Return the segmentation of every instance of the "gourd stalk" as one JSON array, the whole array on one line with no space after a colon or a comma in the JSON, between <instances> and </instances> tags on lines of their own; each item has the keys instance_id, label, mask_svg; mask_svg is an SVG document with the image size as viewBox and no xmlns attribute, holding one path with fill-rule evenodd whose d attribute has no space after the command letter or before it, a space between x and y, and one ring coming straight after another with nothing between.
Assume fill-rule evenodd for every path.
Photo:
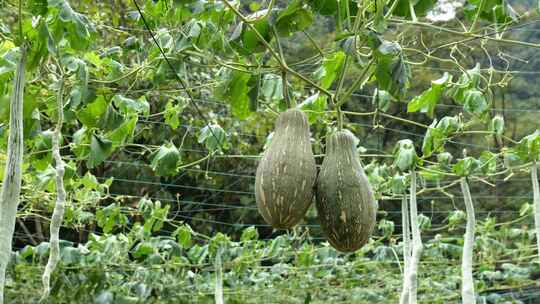
<instances>
[{"instance_id":1,"label":"gourd stalk","mask_svg":"<svg viewBox=\"0 0 540 304\"><path fill-rule=\"evenodd\" d=\"M416 174L414 170L411 173L410 196L410 220L412 236L412 251L410 263L408 273L408 282L410 290L409 293L409 304L417 304L417 287L418 269L421 256L423 250L423 246L421 238L417 209L416 190Z\"/></svg>"},{"instance_id":2,"label":"gourd stalk","mask_svg":"<svg viewBox=\"0 0 540 304\"><path fill-rule=\"evenodd\" d=\"M44 272L42 276L43 290L42 300L48 297L50 293L50 282L51 276L60 259L59 248L59 233L64 214L66 197L66 193L63 180L65 171L65 164L60 153L60 147L61 131L63 123L63 101L64 81L62 77L59 82L59 86L57 98L57 123L53 134L52 143L52 153L56 167L56 190L57 194L56 201L50 225L50 252L47 264Z\"/></svg>"},{"instance_id":3,"label":"gourd stalk","mask_svg":"<svg viewBox=\"0 0 540 304\"><path fill-rule=\"evenodd\" d=\"M0 304L4 302L4 291L6 271L11 255L12 245L12 241L15 225L17 209L19 203L20 197L22 174L22 166L24 149L23 126L23 96L25 83L26 47L21 47L21 56L17 65L10 104L9 136L8 140L7 159L0 197Z\"/></svg>"},{"instance_id":4,"label":"gourd stalk","mask_svg":"<svg viewBox=\"0 0 540 304\"><path fill-rule=\"evenodd\" d=\"M223 282L222 271L221 254L221 250L217 249L219 250L216 252L215 265L215 295L214 293L215 299L215 303L218 304L224 304L223 293Z\"/></svg>"},{"instance_id":5,"label":"gourd stalk","mask_svg":"<svg viewBox=\"0 0 540 304\"><path fill-rule=\"evenodd\" d=\"M464 237L464 241L462 263L462 304L472 304L476 303L475 296L473 275L472 271L473 257L473 250L475 230L475 222L474 207L473 205L469 187L466 177L462 177L460 181L461 188L464 198L467 216L466 231Z\"/></svg>"},{"instance_id":6,"label":"gourd stalk","mask_svg":"<svg viewBox=\"0 0 540 304\"><path fill-rule=\"evenodd\" d=\"M403 250L404 264L402 292L400 298L400 304L407 304L409 299L409 295L410 287L408 283L408 279L410 264L411 253L410 242L410 231L409 210L407 198L405 195L402 200L402 221L403 243Z\"/></svg>"},{"instance_id":7,"label":"gourd stalk","mask_svg":"<svg viewBox=\"0 0 540 304\"><path fill-rule=\"evenodd\" d=\"M533 187L533 192L534 212L535 226L538 256L540 260L540 189L539 185L537 172L538 170L538 166L536 161L531 168L531 176Z\"/></svg>"}]
</instances>

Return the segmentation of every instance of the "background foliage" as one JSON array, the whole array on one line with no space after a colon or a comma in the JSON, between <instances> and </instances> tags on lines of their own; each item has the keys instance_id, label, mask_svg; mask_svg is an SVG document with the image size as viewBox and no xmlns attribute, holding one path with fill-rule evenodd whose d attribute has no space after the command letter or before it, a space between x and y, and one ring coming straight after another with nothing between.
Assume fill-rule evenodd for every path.
<instances>
[{"instance_id":1,"label":"background foliage","mask_svg":"<svg viewBox=\"0 0 540 304\"><path fill-rule=\"evenodd\" d=\"M145 302L212 302L217 256L221 256L226 298L229 303L258 303L274 296L276 303L318 303L327 301L349 303L396 302L401 286L400 202L407 176L399 174L415 161L421 166L421 193L418 198L426 247L420 270L420 299L429 303L459 302L459 271L465 215L461 194L455 184L455 176L474 174L471 184L478 220L474 273L479 295L489 303L532 303L538 296L538 269L532 225L532 190L527 172L517 167L538 157L537 119L540 109L537 54L540 30L535 1L466 1L457 6L455 19L433 22L437 1L412 1L419 22L412 21L408 1L397 1L391 18L384 18L394 1L374 1L365 12L366 24L357 32L353 31L357 5L356 1L244 1L232 3L247 19L243 21L222 1L139 1L145 18L162 50L156 47L132 1L24 1L22 32L31 45L28 82L25 94L25 154L23 201L19 211L15 243L17 249L9 273L7 296L10 303L31 303L39 297L39 277L48 253L48 219L55 203L54 169L50 152L60 65L66 73L66 97L62 155L68 166L65 179L69 198L62 230L62 262L54 276L52 302L140 303ZM283 92L310 116L314 152L320 165L326 133L336 127L334 100L325 94L341 91L345 127L359 137L359 154L379 197L378 229L371 242L355 254L340 255L324 242L313 207L295 231L273 231L256 212L253 186L257 158L271 134L276 114L287 107ZM19 49L16 1L0 1L0 176L6 151L10 85ZM310 80L318 89L289 72L284 86L281 62ZM282 56L273 58L258 33ZM363 88L345 90L369 75ZM522 43L500 42L498 38ZM170 64L186 87L179 82ZM264 11L272 3L273 11Z\"/></svg>"}]
</instances>

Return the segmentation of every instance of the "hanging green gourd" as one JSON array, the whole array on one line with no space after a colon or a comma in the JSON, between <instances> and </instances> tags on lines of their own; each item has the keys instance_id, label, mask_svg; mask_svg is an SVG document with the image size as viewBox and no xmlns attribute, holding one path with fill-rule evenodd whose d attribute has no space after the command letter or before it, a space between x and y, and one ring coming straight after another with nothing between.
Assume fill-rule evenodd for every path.
<instances>
[{"instance_id":1,"label":"hanging green gourd","mask_svg":"<svg viewBox=\"0 0 540 304\"><path fill-rule=\"evenodd\" d=\"M326 147L326 155L323 161L317 182L316 205L321 226L330 244L339 251L350 252L357 250L368 241L375 226L377 205L372 188L360 163L356 149L356 139L352 133L346 130L341 130L328 136Z\"/></svg>"},{"instance_id":2,"label":"hanging green gourd","mask_svg":"<svg viewBox=\"0 0 540 304\"><path fill-rule=\"evenodd\" d=\"M313 200L314 193L313 188L317 175L314 157L311 147L309 125L306 115L298 109L289 109L278 116L275 125L275 130L271 142L265 152L257 168L255 186L256 200L259 212L267 223L278 229L287 229L293 227L302 219Z\"/></svg>"}]
</instances>

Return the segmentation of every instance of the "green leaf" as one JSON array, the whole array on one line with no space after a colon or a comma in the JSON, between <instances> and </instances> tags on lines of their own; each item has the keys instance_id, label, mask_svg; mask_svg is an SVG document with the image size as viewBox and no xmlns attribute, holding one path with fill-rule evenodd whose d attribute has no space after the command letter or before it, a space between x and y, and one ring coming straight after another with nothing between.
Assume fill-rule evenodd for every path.
<instances>
[{"instance_id":1,"label":"green leaf","mask_svg":"<svg viewBox=\"0 0 540 304\"><path fill-rule=\"evenodd\" d=\"M241 238L240 237L241 242L244 242L253 240L257 240L259 236L257 229L253 226L252 226L245 228L242 233Z\"/></svg>"},{"instance_id":2,"label":"green leaf","mask_svg":"<svg viewBox=\"0 0 540 304\"><path fill-rule=\"evenodd\" d=\"M482 92L476 89L469 89L464 94L464 109L468 112L472 114L478 115L482 115L486 113L489 109L489 105L487 101Z\"/></svg>"},{"instance_id":3,"label":"green leaf","mask_svg":"<svg viewBox=\"0 0 540 304\"><path fill-rule=\"evenodd\" d=\"M427 113L429 117L433 117L435 107L440 99L447 85L451 81L451 77L446 71L442 77L442 78L432 81L431 88L425 91L419 96L415 97L408 105L408 112L418 112Z\"/></svg>"},{"instance_id":4,"label":"green leaf","mask_svg":"<svg viewBox=\"0 0 540 304\"><path fill-rule=\"evenodd\" d=\"M467 157L463 159L460 159L452 168L453 172L459 176L464 177L470 176L471 175L479 168L480 164L480 162L476 159L472 157Z\"/></svg>"},{"instance_id":5,"label":"green leaf","mask_svg":"<svg viewBox=\"0 0 540 304\"><path fill-rule=\"evenodd\" d=\"M87 105L76 113L77 117L81 122L84 125L89 128L99 127L99 123L100 117L104 114L107 109L108 105L107 101L100 95L95 101Z\"/></svg>"},{"instance_id":6,"label":"green leaf","mask_svg":"<svg viewBox=\"0 0 540 304\"><path fill-rule=\"evenodd\" d=\"M336 78L343 65L346 56L344 52L338 51L323 60L323 63L314 73L315 78L318 80L321 86L326 89L330 88L330 87Z\"/></svg>"},{"instance_id":7,"label":"green leaf","mask_svg":"<svg viewBox=\"0 0 540 304\"><path fill-rule=\"evenodd\" d=\"M251 113L249 106L249 98L248 94L250 90L248 84L252 76L250 74L235 70L227 70L223 75L222 83L215 89L214 93L217 99L220 99L225 101L231 105L233 115L240 119L246 119Z\"/></svg>"},{"instance_id":8,"label":"green leaf","mask_svg":"<svg viewBox=\"0 0 540 304\"><path fill-rule=\"evenodd\" d=\"M89 172L87 172L80 181L85 188L93 190L98 190L100 189L100 185L96 177Z\"/></svg>"},{"instance_id":9,"label":"green leaf","mask_svg":"<svg viewBox=\"0 0 540 304\"><path fill-rule=\"evenodd\" d=\"M136 100L126 97L122 95L115 95L112 100L116 106L120 109L120 111L126 114L135 113L142 114L146 116L149 115L150 107L144 95Z\"/></svg>"},{"instance_id":10,"label":"green leaf","mask_svg":"<svg viewBox=\"0 0 540 304\"><path fill-rule=\"evenodd\" d=\"M83 127L75 132L73 136L73 143L72 150L76 156L80 159L82 159L86 158L89 153L90 149L88 145L90 144L90 133L87 128L83 126Z\"/></svg>"},{"instance_id":11,"label":"green leaf","mask_svg":"<svg viewBox=\"0 0 540 304\"><path fill-rule=\"evenodd\" d=\"M304 243L302 247L297 253L295 261L295 264L300 267L309 267L313 265L315 261L315 254L314 250L313 245L305 243Z\"/></svg>"},{"instance_id":12,"label":"green leaf","mask_svg":"<svg viewBox=\"0 0 540 304\"><path fill-rule=\"evenodd\" d=\"M181 157L180 153L176 147L173 143L169 143L161 146L155 154L151 162L151 166L155 173L159 176L168 176L175 175L178 171L178 167L181 162Z\"/></svg>"},{"instance_id":13,"label":"green leaf","mask_svg":"<svg viewBox=\"0 0 540 304\"><path fill-rule=\"evenodd\" d=\"M180 125L180 116L182 112L186 105L185 99L181 98L182 99L174 100L169 100L167 104L165 109L164 114L165 123L169 125L173 130L176 130Z\"/></svg>"},{"instance_id":14,"label":"green leaf","mask_svg":"<svg viewBox=\"0 0 540 304\"><path fill-rule=\"evenodd\" d=\"M266 101L271 102L277 101L283 99L283 89L281 77L277 75L273 74L265 74L262 81L262 95Z\"/></svg>"},{"instance_id":15,"label":"green leaf","mask_svg":"<svg viewBox=\"0 0 540 304\"><path fill-rule=\"evenodd\" d=\"M31 13L35 16L39 15L44 17L47 13L48 9L48 1L46 0L30 0L28 4Z\"/></svg>"},{"instance_id":16,"label":"green leaf","mask_svg":"<svg viewBox=\"0 0 540 304\"><path fill-rule=\"evenodd\" d=\"M113 144L110 140L103 138L98 137L96 134L92 134L91 136L90 153L87 161L87 165L89 168L93 168L100 164L108 157L112 154L113 150Z\"/></svg>"},{"instance_id":17,"label":"green leaf","mask_svg":"<svg viewBox=\"0 0 540 304\"><path fill-rule=\"evenodd\" d=\"M497 115L493 117L490 124L490 131L499 136L501 136L504 132L505 125L504 121L504 117L500 115Z\"/></svg>"},{"instance_id":18,"label":"green leaf","mask_svg":"<svg viewBox=\"0 0 540 304\"><path fill-rule=\"evenodd\" d=\"M410 9L409 2L412 2L414 10L415 15L418 17L423 17L434 7L438 0L396 0L398 2L393 12L393 15L398 16L405 17L411 19L412 17Z\"/></svg>"},{"instance_id":19,"label":"green leaf","mask_svg":"<svg viewBox=\"0 0 540 304\"><path fill-rule=\"evenodd\" d=\"M49 52L48 48L50 35L48 27L46 23L42 19L38 21L36 25L28 19L23 21L23 32L27 40L31 42L27 57L28 62L27 65L27 69L33 70L39 66L47 56Z\"/></svg>"},{"instance_id":20,"label":"green leaf","mask_svg":"<svg viewBox=\"0 0 540 304\"><path fill-rule=\"evenodd\" d=\"M385 0L376 0L375 4L376 4L375 18L374 21L374 28L377 32L382 33L387 30L387 23L385 17L384 19L385 7Z\"/></svg>"},{"instance_id":21,"label":"green leaf","mask_svg":"<svg viewBox=\"0 0 540 304\"><path fill-rule=\"evenodd\" d=\"M451 154L447 152L442 152L437 155L437 162L442 166L449 166L452 161L453 157L452 154Z\"/></svg>"},{"instance_id":22,"label":"green leaf","mask_svg":"<svg viewBox=\"0 0 540 304\"><path fill-rule=\"evenodd\" d=\"M42 170L36 174L37 184L38 188L45 191L54 192L55 186L56 169L49 164L46 168L46 169Z\"/></svg>"},{"instance_id":23,"label":"green leaf","mask_svg":"<svg viewBox=\"0 0 540 304\"><path fill-rule=\"evenodd\" d=\"M187 224L183 224L175 230L174 234L179 244L182 248L190 248L192 245L192 237L193 231L189 225Z\"/></svg>"},{"instance_id":24,"label":"green leaf","mask_svg":"<svg viewBox=\"0 0 540 304\"><path fill-rule=\"evenodd\" d=\"M388 186L390 190L391 190L393 194L401 194L405 193L406 189L407 189L405 181L405 177L402 175L395 174L395 175L390 177L388 181Z\"/></svg>"},{"instance_id":25,"label":"green leaf","mask_svg":"<svg viewBox=\"0 0 540 304\"><path fill-rule=\"evenodd\" d=\"M457 82L452 88L448 90L448 95L453 98L456 103L463 105L465 102L464 98L465 92L469 89L477 89L481 78L480 64L478 62L473 69L465 71L460 77Z\"/></svg>"},{"instance_id":26,"label":"green leaf","mask_svg":"<svg viewBox=\"0 0 540 304\"><path fill-rule=\"evenodd\" d=\"M377 229L378 228L382 233L381 237L382 236L387 238L391 236L392 236L393 233L395 229L395 225L393 221L383 219L379 221Z\"/></svg>"},{"instance_id":27,"label":"green leaf","mask_svg":"<svg viewBox=\"0 0 540 304\"><path fill-rule=\"evenodd\" d=\"M387 91L395 97L399 97L407 91L410 85L411 72L409 64L405 62L404 56L401 52L401 47L396 42L383 41L376 50L375 55L376 62L375 75L378 82L378 87L383 90Z\"/></svg>"},{"instance_id":28,"label":"green leaf","mask_svg":"<svg viewBox=\"0 0 540 304\"><path fill-rule=\"evenodd\" d=\"M389 108L392 103L397 101L393 96L386 91L384 90L380 90L376 88L373 95L372 102L378 109L384 112L386 112Z\"/></svg>"},{"instance_id":29,"label":"green leaf","mask_svg":"<svg viewBox=\"0 0 540 304\"><path fill-rule=\"evenodd\" d=\"M54 131L50 129L48 130L43 131L37 135L34 141L34 149L36 153L34 154L35 156L40 158L44 156L50 156L50 151L52 148L52 140L54 132Z\"/></svg>"},{"instance_id":30,"label":"green leaf","mask_svg":"<svg viewBox=\"0 0 540 304\"><path fill-rule=\"evenodd\" d=\"M336 0L309 0L307 1L314 11L322 15L333 15L337 13L338 5L338 1Z\"/></svg>"},{"instance_id":31,"label":"green leaf","mask_svg":"<svg viewBox=\"0 0 540 304\"><path fill-rule=\"evenodd\" d=\"M223 152L222 149L227 150L229 145L227 135L223 129L217 124L212 124L206 126L200 130L198 141L200 144L204 143L207 149L211 152L219 150Z\"/></svg>"},{"instance_id":32,"label":"green leaf","mask_svg":"<svg viewBox=\"0 0 540 304\"><path fill-rule=\"evenodd\" d=\"M249 110L252 112L256 112L258 108L260 93L261 86L262 80L261 74L256 74L251 77L248 83L248 87L250 88L248 93L249 101Z\"/></svg>"},{"instance_id":33,"label":"green leaf","mask_svg":"<svg viewBox=\"0 0 540 304\"><path fill-rule=\"evenodd\" d=\"M95 31L94 27L87 17L82 14L75 12L66 0L48 0L49 7L58 18L51 26L55 35L55 41L60 41L62 37L69 41L71 47L76 50L83 50L87 49L91 41L91 36Z\"/></svg>"},{"instance_id":34,"label":"green leaf","mask_svg":"<svg viewBox=\"0 0 540 304\"><path fill-rule=\"evenodd\" d=\"M448 224L450 227L450 229L454 229L458 227L458 225L465 223L466 219L466 214L464 211L460 210L456 210L452 212L451 212L448 218Z\"/></svg>"},{"instance_id":35,"label":"green leaf","mask_svg":"<svg viewBox=\"0 0 540 304\"><path fill-rule=\"evenodd\" d=\"M99 126L101 130L107 131L111 131L117 128L124 122L125 118L122 114L118 112L112 104L108 104L106 111L102 114L97 123L97 126Z\"/></svg>"},{"instance_id":36,"label":"green leaf","mask_svg":"<svg viewBox=\"0 0 540 304\"><path fill-rule=\"evenodd\" d=\"M519 21L519 16L512 7L506 0L491 0L487 1L481 0L467 0L464 6L464 14L469 20L473 20L478 15L480 18L492 23L500 24Z\"/></svg>"},{"instance_id":37,"label":"green leaf","mask_svg":"<svg viewBox=\"0 0 540 304\"><path fill-rule=\"evenodd\" d=\"M319 93L315 93L315 94L308 97L300 104L299 103L298 107L306 112L307 116L310 123L314 123L317 119L317 118L322 117L327 107L327 96L320 96Z\"/></svg>"},{"instance_id":38,"label":"green leaf","mask_svg":"<svg viewBox=\"0 0 540 304\"><path fill-rule=\"evenodd\" d=\"M303 1L297 0L291 3L283 10L279 14L276 20L275 24L277 31L280 36L289 36L296 32L304 30L308 28L313 22L314 18L312 12L304 5Z\"/></svg>"},{"instance_id":39,"label":"green leaf","mask_svg":"<svg viewBox=\"0 0 540 304\"><path fill-rule=\"evenodd\" d=\"M425 134L422 146L422 152L424 157L429 157L432 153L436 151L440 148L439 144L444 137L444 134L437 127L436 129L437 120L434 120L432 124L429 127Z\"/></svg>"},{"instance_id":40,"label":"green leaf","mask_svg":"<svg viewBox=\"0 0 540 304\"><path fill-rule=\"evenodd\" d=\"M446 116L442 118L441 118L438 124L437 123L437 128L447 136L456 131L460 129L461 129L462 125L461 126L460 120L458 116Z\"/></svg>"},{"instance_id":41,"label":"green leaf","mask_svg":"<svg viewBox=\"0 0 540 304\"><path fill-rule=\"evenodd\" d=\"M128 220L127 216L122 213L121 208L115 202L103 208L101 208L96 211L96 215L97 225L102 228L104 233L108 233L112 232L115 227L120 226L127 224Z\"/></svg>"},{"instance_id":42,"label":"green leaf","mask_svg":"<svg viewBox=\"0 0 540 304\"><path fill-rule=\"evenodd\" d=\"M260 39L255 32L256 31L261 34L265 41L269 43L272 39L273 35L269 22L268 17L261 19L257 19L262 15L266 14L267 10L263 10L248 16L248 19L253 18L258 20L252 23L255 30L244 24L240 23L241 29L241 33L236 41L241 42L242 51L246 54L258 53L266 51L266 46Z\"/></svg>"},{"instance_id":43,"label":"green leaf","mask_svg":"<svg viewBox=\"0 0 540 304\"><path fill-rule=\"evenodd\" d=\"M143 216L145 221L143 227L143 231L145 235L150 235L154 232L158 231L162 228L164 223L167 219L167 217L170 206L168 204L161 208L161 201L156 201L154 202L150 200L146 199L142 199L139 203L139 210Z\"/></svg>"},{"instance_id":44,"label":"green leaf","mask_svg":"<svg viewBox=\"0 0 540 304\"><path fill-rule=\"evenodd\" d=\"M451 117L445 116L439 122L435 119L429 127L424 138L422 147L423 155L428 158L432 153L437 152L442 152L449 135L456 131L460 129L459 121L458 117Z\"/></svg>"},{"instance_id":45,"label":"green leaf","mask_svg":"<svg viewBox=\"0 0 540 304\"><path fill-rule=\"evenodd\" d=\"M112 142L114 147L117 147L124 144L128 142L132 139L138 119L138 117L135 113L135 115L131 115L131 117L124 121L119 127L112 131L108 133L106 137Z\"/></svg>"},{"instance_id":46,"label":"green leaf","mask_svg":"<svg viewBox=\"0 0 540 304\"><path fill-rule=\"evenodd\" d=\"M540 160L540 130L536 130L531 134L523 137L515 147L514 153L520 160L524 162L531 161L536 161Z\"/></svg>"},{"instance_id":47,"label":"green leaf","mask_svg":"<svg viewBox=\"0 0 540 304\"><path fill-rule=\"evenodd\" d=\"M413 170L415 168L418 158L415 149L414 144L411 140L407 139L399 140L394 150L394 165L401 171Z\"/></svg>"},{"instance_id":48,"label":"green leaf","mask_svg":"<svg viewBox=\"0 0 540 304\"><path fill-rule=\"evenodd\" d=\"M485 175L496 172L497 166L498 155L493 153L489 151L483 151L480 156L479 159L479 164L480 168Z\"/></svg>"}]
</instances>

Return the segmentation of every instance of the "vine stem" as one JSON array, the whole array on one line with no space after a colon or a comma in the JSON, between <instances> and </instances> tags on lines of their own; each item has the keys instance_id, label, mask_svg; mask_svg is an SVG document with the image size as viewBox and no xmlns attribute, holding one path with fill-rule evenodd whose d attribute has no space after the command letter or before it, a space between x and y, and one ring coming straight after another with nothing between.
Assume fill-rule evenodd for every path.
<instances>
[{"instance_id":1,"label":"vine stem","mask_svg":"<svg viewBox=\"0 0 540 304\"><path fill-rule=\"evenodd\" d=\"M464 237L463 253L461 271L462 269L462 304L472 304L476 303L475 297L473 276L472 272L473 262L473 250L475 234L475 219L474 208L467 179L466 177L462 177L460 180L461 189L463 193L467 216L466 231Z\"/></svg>"},{"instance_id":2,"label":"vine stem","mask_svg":"<svg viewBox=\"0 0 540 304\"><path fill-rule=\"evenodd\" d=\"M15 74L11 100L7 157L0 197L0 304L4 303L4 294L5 278L7 265L11 257L13 235L15 226L17 209L20 199L22 176L22 167L24 148L23 119L23 98L25 82L25 71L27 55L26 46L21 46L21 56L19 60Z\"/></svg>"},{"instance_id":3,"label":"vine stem","mask_svg":"<svg viewBox=\"0 0 540 304\"><path fill-rule=\"evenodd\" d=\"M22 13L22 6L23 0L19 0L18 3L18 19L19 35L21 43L23 42L24 38L23 33L22 20L23 16Z\"/></svg>"},{"instance_id":4,"label":"vine stem","mask_svg":"<svg viewBox=\"0 0 540 304\"><path fill-rule=\"evenodd\" d=\"M415 11L414 5L412 1L411 0L407 1L409 2L409 8L412 21L415 22L417 21L417 17Z\"/></svg>"},{"instance_id":5,"label":"vine stem","mask_svg":"<svg viewBox=\"0 0 540 304\"><path fill-rule=\"evenodd\" d=\"M43 287L42 302L50 295L50 282L51 276L60 259L59 236L60 229L64 215L66 198L66 193L63 180L65 171L65 165L60 152L60 141L62 134L61 132L64 118L63 113L63 107L64 79L62 73L62 78L60 78L57 99L57 121L52 140L52 154L56 164L56 187L57 197L50 224L50 253L42 278Z\"/></svg>"},{"instance_id":6,"label":"vine stem","mask_svg":"<svg viewBox=\"0 0 540 304\"><path fill-rule=\"evenodd\" d=\"M282 87L283 96L288 108L290 108L296 106L296 102L291 102L288 85L287 76L287 65L281 43L276 29L273 25L272 30L274 34L278 48L281 63L285 68L281 69Z\"/></svg>"},{"instance_id":7,"label":"vine stem","mask_svg":"<svg viewBox=\"0 0 540 304\"><path fill-rule=\"evenodd\" d=\"M536 162L534 162L531 168L531 176L533 188L534 213L535 224L536 238L537 242L538 256L540 260L540 190L537 171L538 171L538 166Z\"/></svg>"},{"instance_id":8,"label":"vine stem","mask_svg":"<svg viewBox=\"0 0 540 304\"><path fill-rule=\"evenodd\" d=\"M347 91L345 91L344 95L340 100L338 104L341 106L344 102L345 101L349 99L350 97L354 92L365 80L364 78L374 62L374 61L373 57L368 64L367 64L362 73L349 88Z\"/></svg>"},{"instance_id":9,"label":"vine stem","mask_svg":"<svg viewBox=\"0 0 540 304\"><path fill-rule=\"evenodd\" d=\"M468 32L471 33L473 32L478 20L480 13L483 8L485 0L481 0L480 5L477 9L478 9L476 13L472 23Z\"/></svg>"},{"instance_id":10,"label":"vine stem","mask_svg":"<svg viewBox=\"0 0 540 304\"><path fill-rule=\"evenodd\" d=\"M307 37L310 42L315 48L321 57L324 57L324 52L319 46L311 35L305 30L303 30L304 35Z\"/></svg>"},{"instance_id":11,"label":"vine stem","mask_svg":"<svg viewBox=\"0 0 540 304\"><path fill-rule=\"evenodd\" d=\"M494 35L498 32L490 32L486 34L476 34L465 32L458 31L442 27L428 23L412 21L390 18L389 21L395 23L412 25L425 27L433 29L440 31L467 37L461 40L447 43L438 46L430 50L430 53L434 53L437 50L479 39L485 39L493 42L512 45L532 47L535 48L540 48L540 44L516 40L502 39L490 37L490 35Z\"/></svg>"},{"instance_id":12,"label":"vine stem","mask_svg":"<svg viewBox=\"0 0 540 304\"><path fill-rule=\"evenodd\" d=\"M338 129L339 131L343 130L343 112L341 110L341 106L337 105L336 107L337 117Z\"/></svg>"},{"instance_id":13,"label":"vine stem","mask_svg":"<svg viewBox=\"0 0 540 304\"><path fill-rule=\"evenodd\" d=\"M345 78L349 64L350 58L350 52L346 54L341 71L339 76L338 85L331 102L335 105L337 114L338 130L342 131L343 127L343 122L344 116L341 107L347 100L340 100L339 97L340 91L342 90ZM356 15L353 30L354 35L355 33L354 44L354 50L356 53L356 33L357 33L361 23L360 22L362 11L360 7L359 7ZM364 74L361 75L360 78L364 78Z\"/></svg>"}]
</instances>

